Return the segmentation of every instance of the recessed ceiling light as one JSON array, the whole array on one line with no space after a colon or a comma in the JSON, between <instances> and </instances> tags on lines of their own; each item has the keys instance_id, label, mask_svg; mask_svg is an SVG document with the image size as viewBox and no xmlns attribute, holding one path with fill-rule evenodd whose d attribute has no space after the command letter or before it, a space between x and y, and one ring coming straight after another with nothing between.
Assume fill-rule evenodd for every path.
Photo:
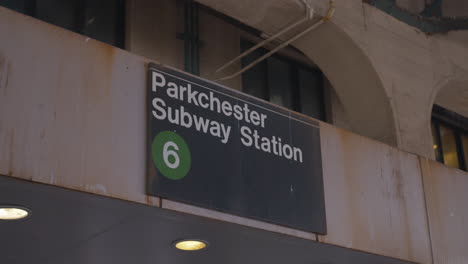
<instances>
[{"instance_id":1,"label":"recessed ceiling light","mask_svg":"<svg viewBox=\"0 0 468 264\"><path fill-rule=\"evenodd\" d=\"M17 220L22 219L28 217L31 213L32 212L28 209L23 207L17 206L10 206L0 205L0 220Z\"/></svg>"},{"instance_id":2,"label":"recessed ceiling light","mask_svg":"<svg viewBox=\"0 0 468 264\"><path fill-rule=\"evenodd\" d=\"M173 243L174 247L180 250L187 251L196 251L204 249L208 246L208 243L205 241L200 240L196 239L185 239L181 240L178 240L174 242Z\"/></svg>"}]
</instances>

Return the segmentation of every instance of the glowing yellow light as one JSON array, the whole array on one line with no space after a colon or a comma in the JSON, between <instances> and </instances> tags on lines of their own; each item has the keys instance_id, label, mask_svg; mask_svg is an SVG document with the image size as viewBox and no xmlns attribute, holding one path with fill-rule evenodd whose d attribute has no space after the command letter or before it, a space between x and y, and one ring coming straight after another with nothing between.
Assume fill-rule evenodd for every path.
<instances>
[{"instance_id":1,"label":"glowing yellow light","mask_svg":"<svg viewBox=\"0 0 468 264\"><path fill-rule=\"evenodd\" d=\"M27 210L19 208L11 207L6 207L1 208L0 206L0 220L16 220L24 218L28 216L29 214L29 212Z\"/></svg>"},{"instance_id":2,"label":"glowing yellow light","mask_svg":"<svg viewBox=\"0 0 468 264\"><path fill-rule=\"evenodd\" d=\"M438 145L433 145L433 149L437 149L438 147Z\"/></svg>"},{"instance_id":3,"label":"glowing yellow light","mask_svg":"<svg viewBox=\"0 0 468 264\"><path fill-rule=\"evenodd\" d=\"M207 243L199 240L181 240L183 241L178 241L174 244L177 249L187 251L194 251L201 250L207 247Z\"/></svg>"}]
</instances>

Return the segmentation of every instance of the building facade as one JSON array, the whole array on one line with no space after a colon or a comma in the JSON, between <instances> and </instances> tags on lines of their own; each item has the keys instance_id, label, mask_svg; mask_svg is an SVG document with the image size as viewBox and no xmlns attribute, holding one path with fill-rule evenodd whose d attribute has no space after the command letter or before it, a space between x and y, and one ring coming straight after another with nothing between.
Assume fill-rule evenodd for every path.
<instances>
[{"instance_id":1,"label":"building facade","mask_svg":"<svg viewBox=\"0 0 468 264\"><path fill-rule=\"evenodd\" d=\"M17 204L23 201L21 194L7 191L13 179L27 180L38 186L44 184L134 202L173 213L182 213L251 228L253 234L262 229L262 236L276 234L300 240L300 247L312 242L319 255L310 258L310 263L402 263L440 264L468 263L468 209L466 205L468 180L468 32L463 29L428 33L424 28L409 24L374 1L338 0L331 2L320 0L299 1L291 0L258 1L200 0L195 2L178 0L26 1L0 1L0 92L0 173L5 191L0 202ZM327 230L325 234L301 230L147 194L147 106L148 66L151 62L216 83L313 118L319 125L324 197ZM428 2L389 1L408 16L433 13L463 22L467 9L455 1L443 1L438 9ZM314 15L276 39L218 72L217 69L250 48L310 14L312 9ZM346 252L336 251L343 259L321 254L319 248L324 245L388 258L358 262L359 256L345 262ZM240 250L238 259L210 244L204 255L214 251L228 263L246 263L263 261L261 255L248 259L248 250ZM88 253L89 259L74 258L72 263L110 263L112 258L99 258L99 253ZM23 263L18 248L27 254L29 247L11 244L10 263ZM324 22L270 56L270 51L309 28L318 21ZM185 263L188 259L171 255L160 262ZM247 71L224 80L262 57L267 57ZM31 256L41 255L36 244L31 244ZM32 225L37 212L33 209L33 216L22 223ZM211 255L204 259L208 263L221 260ZM274 242L264 252L278 251ZM31 187L31 193L41 192ZM44 263L54 262L44 257ZM0 228L9 229L4 222Z\"/></svg>"}]
</instances>

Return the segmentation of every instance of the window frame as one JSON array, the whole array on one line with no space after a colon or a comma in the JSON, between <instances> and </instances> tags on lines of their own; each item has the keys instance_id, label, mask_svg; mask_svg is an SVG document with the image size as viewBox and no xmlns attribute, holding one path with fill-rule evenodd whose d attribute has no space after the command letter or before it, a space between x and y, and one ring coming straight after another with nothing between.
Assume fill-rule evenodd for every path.
<instances>
[{"instance_id":1,"label":"window frame","mask_svg":"<svg viewBox=\"0 0 468 264\"><path fill-rule=\"evenodd\" d=\"M205 12L227 22L235 27L239 30L239 55L241 52L242 42L249 42L254 45L263 40L262 32L254 28L244 24L236 20L202 4L196 3L192 0L184 0L184 32L177 34L177 38L184 41L184 70L195 75L200 75L199 62L199 49L201 44L199 38L199 25L198 16L200 12ZM319 94L320 110L320 116L312 117L325 122L329 121L328 118L328 109L329 101L327 95L326 78L322 71L301 52L292 46L287 46L270 56L285 62L290 66L291 86L291 102L292 108L287 108L302 114L299 70L314 72L318 72L320 76L319 84L320 88ZM270 95L268 72L268 64L266 64L266 69L264 78L265 84L261 93L265 96L264 100L269 101ZM262 53L266 53L278 44L273 42L266 45L259 49ZM243 86L241 91L245 92ZM242 80L243 75L239 76ZM304 115L311 116L304 113Z\"/></svg>"},{"instance_id":2,"label":"window frame","mask_svg":"<svg viewBox=\"0 0 468 264\"><path fill-rule=\"evenodd\" d=\"M466 171L468 171L468 165L465 158L468 153L464 153L462 138L462 135L468 135L468 118L449 110L442 107L438 105L434 105L432 112L431 125L435 125L436 135L433 135L433 137L437 141L432 143L439 147L434 151L438 152L438 157L440 157L437 161L445 164L443 153L443 147L441 138L440 127L441 124L453 130L454 132L457 154L459 165L459 169Z\"/></svg>"},{"instance_id":3,"label":"window frame","mask_svg":"<svg viewBox=\"0 0 468 264\"><path fill-rule=\"evenodd\" d=\"M116 39L115 43L105 43L125 50L126 16L126 11L127 5L126 0L115 0L118 8L116 16L115 25L115 29ZM85 36L88 36L84 34L85 25L86 5L86 1L80 0L75 0L77 7L75 11L76 13L76 18L73 26L70 30L59 25L55 25L57 26ZM24 9L22 13L29 16L33 17L39 20L44 21L37 17L37 0L26 0ZM45 21L43 22L50 23Z\"/></svg>"},{"instance_id":4,"label":"window frame","mask_svg":"<svg viewBox=\"0 0 468 264\"><path fill-rule=\"evenodd\" d=\"M290 69L291 87L291 108L285 107L296 112L308 115L302 112L301 101L301 94L299 82L299 70L301 69L305 71L320 73L319 87L320 86L319 96L320 108L320 116L316 117L311 117L326 122L327 115L324 74L314 64L308 63L304 60L297 60L296 58L298 51L296 51L290 47L285 47L286 52L279 52L269 56L282 61L288 65ZM269 101L270 94L268 72L268 67L267 58L261 63L265 63L266 71L263 77L265 81L265 85L263 93L266 97L261 99ZM240 47L243 46L242 42L247 42L254 46L257 42L250 37L245 37L245 35L241 34L240 43ZM269 52L268 47L263 47L258 49L263 53ZM244 87L242 87L242 91L244 92ZM244 78L242 74L240 78ZM301 54L302 56L306 55Z\"/></svg>"}]
</instances>

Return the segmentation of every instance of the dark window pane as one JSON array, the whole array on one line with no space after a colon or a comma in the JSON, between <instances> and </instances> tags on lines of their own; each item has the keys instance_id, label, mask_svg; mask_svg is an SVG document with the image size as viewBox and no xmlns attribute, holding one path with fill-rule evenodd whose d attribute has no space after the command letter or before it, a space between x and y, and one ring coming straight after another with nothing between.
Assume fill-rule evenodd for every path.
<instances>
[{"instance_id":1,"label":"dark window pane","mask_svg":"<svg viewBox=\"0 0 468 264\"><path fill-rule=\"evenodd\" d=\"M123 47L123 34L124 30L123 17L123 1L119 0L102 0L98 1L84 0L25 0L21 1L5 0L0 0L0 4L5 5L15 10L29 14L39 19L74 32L80 33L112 45Z\"/></svg>"},{"instance_id":2,"label":"dark window pane","mask_svg":"<svg viewBox=\"0 0 468 264\"><path fill-rule=\"evenodd\" d=\"M433 143L433 147L435 154L436 161L443 162L442 157L441 146L438 138L438 134L437 127L435 123L433 123L431 124L432 128Z\"/></svg>"},{"instance_id":3,"label":"dark window pane","mask_svg":"<svg viewBox=\"0 0 468 264\"><path fill-rule=\"evenodd\" d=\"M316 71L308 70L300 68L298 71L299 85L299 97L300 108L301 112L305 114L313 117L319 119L323 119L324 115L323 110L322 79L322 76L320 72Z\"/></svg>"},{"instance_id":4,"label":"dark window pane","mask_svg":"<svg viewBox=\"0 0 468 264\"><path fill-rule=\"evenodd\" d=\"M80 1L72 0L65 1L63 0L37 0L36 3L35 17L42 20L50 23L64 28L73 31L77 31L80 27L81 22L80 16L83 15L79 13L79 5Z\"/></svg>"},{"instance_id":5,"label":"dark window pane","mask_svg":"<svg viewBox=\"0 0 468 264\"><path fill-rule=\"evenodd\" d=\"M308 115L323 120L324 118L322 76L321 72L301 65L294 61L275 54L252 68L243 73L242 78L243 91L255 96L269 101L273 103ZM264 49L259 49L242 59L242 67L246 67L250 63L268 52ZM245 51L254 45L249 42L241 40L241 50Z\"/></svg>"},{"instance_id":6,"label":"dark window pane","mask_svg":"<svg viewBox=\"0 0 468 264\"><path fill-rule=\"evenodd\" d=\"M291 72L290 65L284 61L274 57L270 57L267 61L268 73L269 99L269 101L275 104L283 106L288 108L292 108L292 98L291 91L292 93L291 80Z\"/></svg>"},{"instance_id":7,"label":"dark window pane","mask_svg":"<svg viewBox=\"0 0 468 264\"><path fill-rule=\"evenodd\" d=\"M14 10L18 12L24 13L28 13L28 7L30 6L30 2L33 2L29 0L0 0L0 6L3 6L10 9Z\"/></svg>"},{"instance_id":8,"label":"dark window pane","mask_svg":"<svg viewBox=\"0 0 468 264\"><path fill-rule=\"evenodd\" d=\"M111 0L102 0L98 1L92 0L87 0L86 5L84 21L83 34L95 39L118 46L121 46L121 41L120 36L123 32L123 23L119 23L119 19L121 19L120 8L121 1Z\"/></svg>"},{"instance_id":9,"label":"dark window pane","mask_svg":"<svg viewBox=\"0 0 468 264\"><path fill-rule=\"evenodd\" d=\"M263 61L247 71L242 74L242 83L244 92L254 96L260 98L267 100L267 84L266 80L267 72L266 61ZM257 50L242 59L242 67L246 66L263 55L265 53L261 50ZM241 41L241 50L244 51L250 48L252 44L246 41Z\"/></svg>"},{"instance_id":10,"label":"dark window pane","mask_svg":"<svg viewBox=\"0 0 468 264\"><path fill-rule=\"evenodd\" d=\"M454 130L446 126L442 125L440 125L440 131L444 162L447 166L453 167L456 168L460 168L460 166L458 158L457 148Z\"/></svg>"}]
</instances>

